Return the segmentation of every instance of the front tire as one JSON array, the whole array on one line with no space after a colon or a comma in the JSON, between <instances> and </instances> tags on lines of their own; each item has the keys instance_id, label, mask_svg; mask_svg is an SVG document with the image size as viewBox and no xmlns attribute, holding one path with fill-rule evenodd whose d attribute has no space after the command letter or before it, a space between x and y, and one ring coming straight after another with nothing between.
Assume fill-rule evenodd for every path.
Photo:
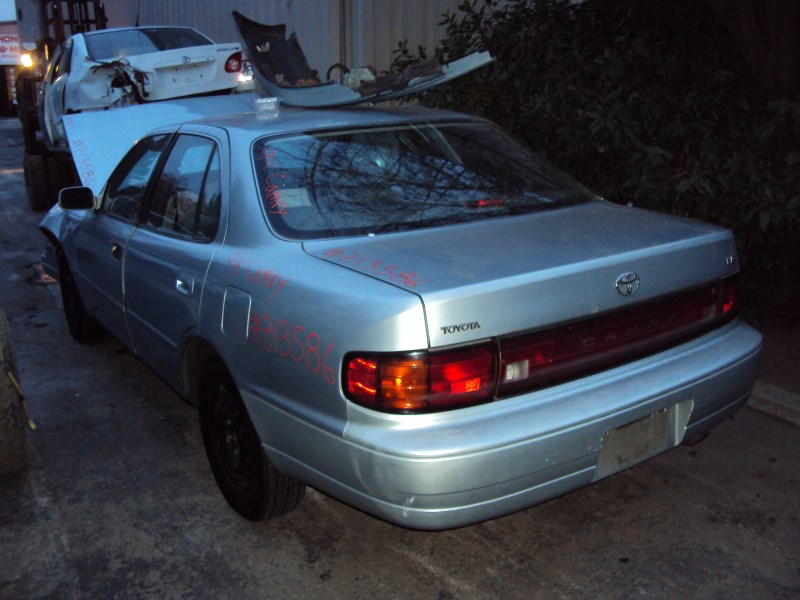
<instances>
[{"instance_id":1,"label":"front tire","mask_svg":"<svg viewBox=\"0 0 800 600\"><path fill-rule=\"evenodd\" d=\"M248 520L255 521L277 517L296 508L304 496L305 484L278 471L269 461L262 448L261 443L231 376L219 361L211 360L203 367L200 384L199 418L205 450L216 481L227 502L235 511Z\"/></svg>"},{"instance_id":2,"label":"front tire","mask_svg":"<svg viewBox=\"0 0 800 600\"><path fill-rule=\"evenodd\" d=\"M52 206L58 202L60 190L66 187L70 187L76 185L77 176L72 165L72 159L70 158L57 155L50 155L45 162L49 178L49 193L50 191L49 205Z\"/></svg>"},{"instance_id":3,"label":"front tire","mask_svg":"<svg viewBox=\"0 0 800 600\"><path fill-rule=\"evenodd\" d=\"M19 472L27 469L30 463L30 457L27 439L27 421L19 387L19 376L12 348L5 314L0 309L0 476Z\"/></svg>"},{"instance_id":4,"label":"front tire","mask_svg":"<svg viewBox=\"0 0 800 600\"><path fill-rule=\"evenodd\" d=\"M82 343L99 339L103 334L103 328L86 310L70 269L63 256L59 264L59 279L65 316L70 333L75 340Z\"/></svg>"},{"instance_id":5,"label":"front tire","mask_svg":"<svg viewBox=\"0 0 800 600\"><path fill-rule=\"evenodd\" d=\"M49 180L49 176L44 156L40 154L31 154L25 153L23 158L24 176L27 196L31 207L34 211L43 211L49 209L52 205L52 201Z\"/></svg>"}]
</instances>

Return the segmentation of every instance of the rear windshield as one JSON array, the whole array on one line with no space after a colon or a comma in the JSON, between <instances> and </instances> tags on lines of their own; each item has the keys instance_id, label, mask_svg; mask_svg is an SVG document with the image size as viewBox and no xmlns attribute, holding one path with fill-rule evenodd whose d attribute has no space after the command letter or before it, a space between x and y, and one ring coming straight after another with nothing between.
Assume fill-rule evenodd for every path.
<instances>
[{"instance_id":1,"label":"rear windshield","mask_svg":"<svg viewBox=\"0 0 800 600\"><path fill-rule=\"evenodd\" d=\"M211 40L193 29L185 28L165 28L159 27L95 33L85 36L89 58L96 60L103 60L133 56L168 50L212 44Z\"/></svg>"},{"instance_id":2,"label":"rear windshield","mask_svg":"<svg viewBox=\"0 0 800 600\"><path fill-rule=\"evenodd\" d=\"M541 159L494 125L482 122L446 122L307 133L277 138L261 138L254 143L253 152L261 197L272 225L279 234L294 239L314 239L382 233L453 224L532 212L591 201L595 197L570 177Z\"/></svg>"}]
</instances>

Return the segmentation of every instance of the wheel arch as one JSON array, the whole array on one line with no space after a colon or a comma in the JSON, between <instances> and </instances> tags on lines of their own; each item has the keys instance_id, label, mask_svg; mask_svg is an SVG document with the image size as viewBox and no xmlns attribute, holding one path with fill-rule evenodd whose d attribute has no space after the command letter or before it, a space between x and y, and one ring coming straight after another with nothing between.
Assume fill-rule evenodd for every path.
<instances>
[{"instance_id":1,"label":"wheel arch","mask_svg":"<svg viewBox=\"0 0 800 600\"><path fill-rule=\"evenodd\" d=\"M183 396L186 401L195 408L199 407L200 393L200 376L203 366L211 359L219 360L228 369L220 354L212 344L200 336L193 336L186 340L182 354L181 367L181 381Z\"/></svg>"}]
</instances>

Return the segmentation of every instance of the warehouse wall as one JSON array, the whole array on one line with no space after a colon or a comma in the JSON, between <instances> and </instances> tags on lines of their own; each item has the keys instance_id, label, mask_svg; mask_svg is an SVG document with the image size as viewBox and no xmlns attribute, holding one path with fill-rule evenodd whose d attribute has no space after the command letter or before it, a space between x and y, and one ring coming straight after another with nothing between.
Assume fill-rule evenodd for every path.
<instances>
[{"instance_id":1,"label":"warehouse wall","mask_svg":"<svg viewBox=\"0 0 800 600\"><path fill-rule=\"evenodd\" d=\"M231 13L234 8L255 21L272 24L286 23L288 32L295 31L310 63L323 75L331 64L341 62L353 66L372 64L381 70L388 69L392 60L392 53L400 40L407 39L414 50L420 44L432 50L445 31L439 24L445 11L455 12L460 0L241 0L234 2L215 0L171 1L155 0L105 0L110 27L133 25L138 15L140 25L166 24L187 25L197 28L218 42L239 41Z\"/></svg>"}]
</instances>

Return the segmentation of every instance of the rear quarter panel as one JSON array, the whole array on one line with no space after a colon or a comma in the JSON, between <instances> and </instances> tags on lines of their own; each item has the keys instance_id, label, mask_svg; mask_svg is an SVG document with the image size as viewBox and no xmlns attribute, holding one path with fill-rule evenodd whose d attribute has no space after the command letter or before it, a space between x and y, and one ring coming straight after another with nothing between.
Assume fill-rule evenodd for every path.
<instances>
[{"instance_id":1,"label":"rear quarter panel","mask_svg":"<svg viewBox=\"0 0 800 600\"><path fill-rule=\"evenodd\" d=\"M212 262L205 284L200 334L217 348L239 387L265 444L269 445L274 438L270 428L281 424L257 419L265 403L336 435L341 435L346 423L347 403L342 393L340 377L344 355L349 351L367 348L375 350L420 349L428 347L422 304L416 295L310 256L303 251L302 243L278 239L268 229L263 208L257 196L252 175L243 169L234 169L228 231L225 243Z\"/></svg>"}]
</instances>

